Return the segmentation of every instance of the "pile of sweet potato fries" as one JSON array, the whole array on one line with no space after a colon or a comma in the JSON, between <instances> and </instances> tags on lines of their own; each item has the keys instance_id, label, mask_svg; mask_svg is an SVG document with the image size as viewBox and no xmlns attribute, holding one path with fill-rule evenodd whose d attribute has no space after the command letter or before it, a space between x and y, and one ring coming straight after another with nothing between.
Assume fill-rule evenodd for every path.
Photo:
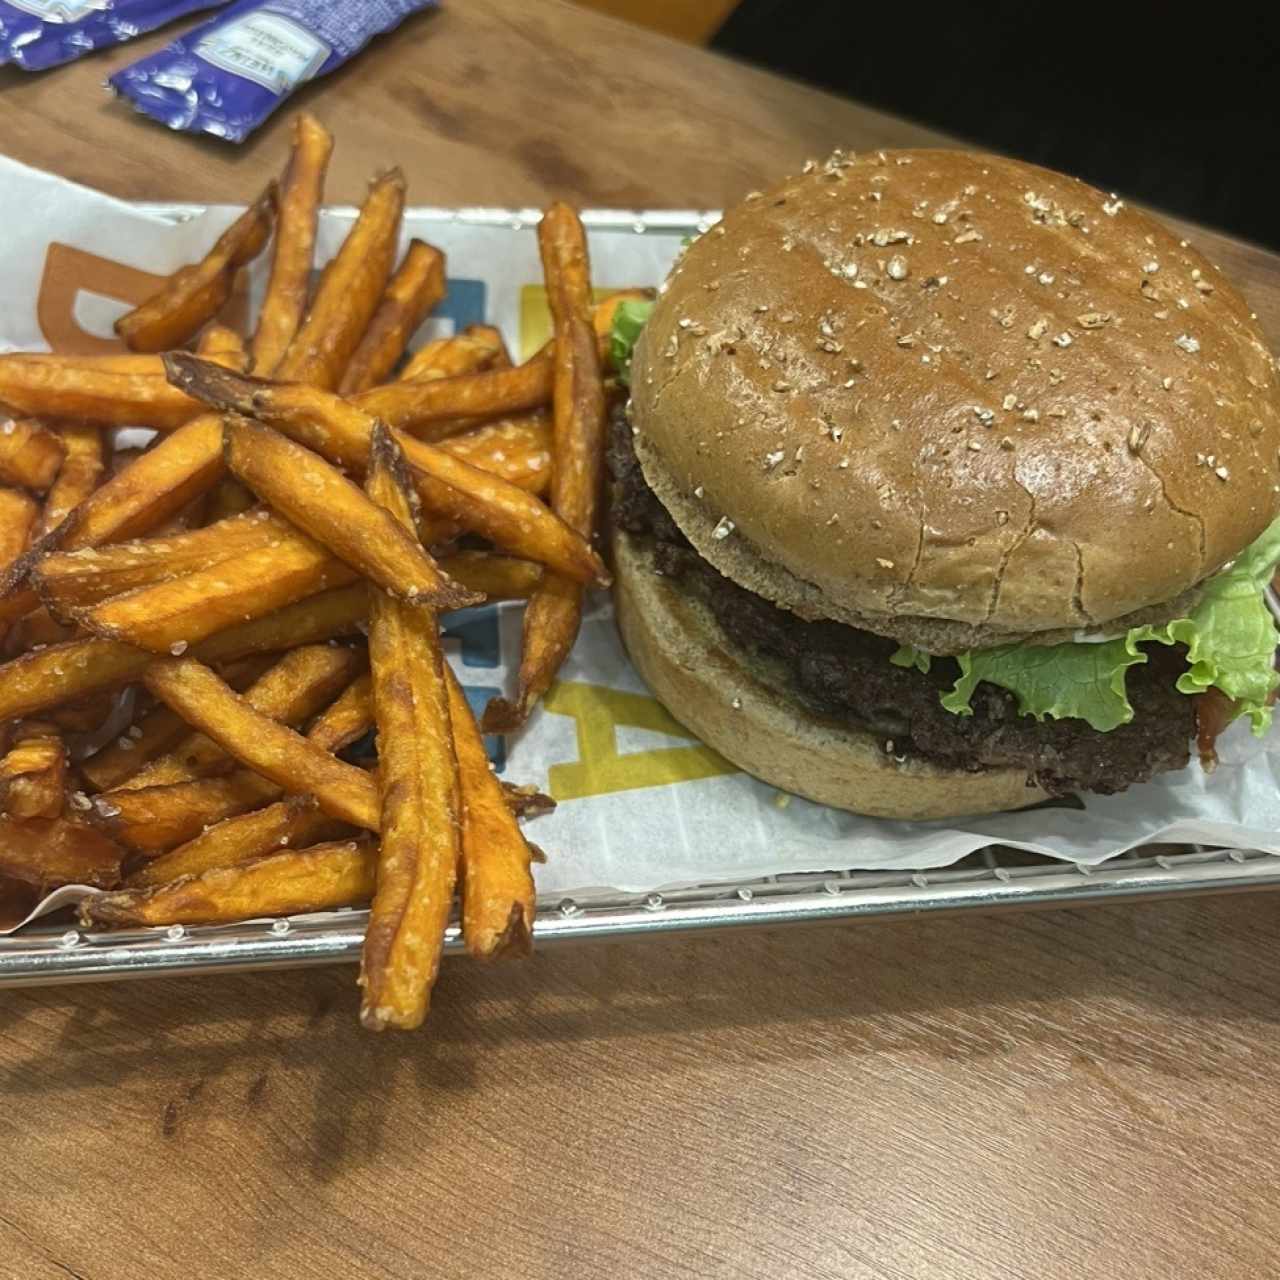
<instances>
[{"instance_id":1,"label":"pile of sweet potato fries","mask_svg":"<svg viewBox=\"0 0 1280 1280\"><path fill-rule=\"evenodd\" d=\"M608 583L595 547L607 401L601 349L617 299L593 307L584 229L570 207L553 204L537 230L555 337L525 364L513 365L498 331L482 325L407 353L407 342L446 292L444 255L415 240L397 263L405 189L398 170L376 179L342 247L311 287L316 221L333 140L314 118L299 116L288 168L198 262L182 268L116 325L129 352L95 357L0 355L0 599L6 657L0 681L0 909L11 917L56 886L81 883L108 891L81 904L85 928L214 923L372 903L361 974L363 1023L372 1028L418 1026L425 1016L455 898L467 951L480 959L529 949L534 911L533 857L516 819L551 802L493 775L476 718L442 654L439 614L486 601L528 599L516 696L490 704L483 730L504 733L522 724L574 644L586 587ZM266 296L247 338L217 323L241 268L272 246ZM157 433L146 449L115 448L115 430L143 426ZM373 729L377 759L346 758Z\"/></svg>"}]
</instances>

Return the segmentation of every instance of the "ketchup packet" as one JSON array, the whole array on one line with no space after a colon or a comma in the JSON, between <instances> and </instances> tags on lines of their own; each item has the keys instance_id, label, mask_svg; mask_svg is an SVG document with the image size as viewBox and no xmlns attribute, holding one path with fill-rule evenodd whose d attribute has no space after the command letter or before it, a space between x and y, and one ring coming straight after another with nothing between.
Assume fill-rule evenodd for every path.
<instances>
[{"instance_id":1,"label":"ketchup packet","mask_svg":"<svg viewBox=\"0 0 1280 1280\"><path fill-rule=\"evenodd\" d=\"M139 110L174 129L209 133L236 142L240 142L304 82L331 72L354 56L374 36L390 30L412 13L435 5L438 0L239 0L219 16L110 77L110 86Z\"/></svg>"},{"instance_id":2,"label":"ketchup packet","mask_svg":"<svg viewBox=\"0 0 1280 1280\"><path fill-rule=\"evenodd\" d=\"M72 60L99 48L123 42L190 13L217 7L227 0L0 0L0 64L11 62L26 70L43 70Z\"/></svg>"}]
</instances>

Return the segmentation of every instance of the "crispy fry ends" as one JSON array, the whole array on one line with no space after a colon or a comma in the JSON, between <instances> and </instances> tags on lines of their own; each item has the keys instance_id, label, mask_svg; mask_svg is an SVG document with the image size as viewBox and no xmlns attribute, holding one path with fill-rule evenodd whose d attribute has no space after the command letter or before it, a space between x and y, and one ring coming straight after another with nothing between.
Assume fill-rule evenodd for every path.
<instances>
[{"instance_id":1,"label":"crispy fry ends","mask_svg":"<svg viewBox=\"0 0 1280 1280\"><path fill-rule=\"evenodd\" d=\"M422 1023L438 968L454 892L460 848L460 798L438 621L430 609L415 609L375 592L371 594L369 650L378 738L381 827L376 888L361 958L362 1024L371 1029L414 1029ZM415 523L407 469L387 429L379 423L374 429L366 488L370 498L409 534Z\"/></svg>"},{"instance_id":2,"label":"crispy fry ends","mask_svg":"<svg viewBox=\"0 0 1280 1280\"><path fill-rule=\"evenodd\" d=\"M279 853L237 866L219 868L154 888L127 890L87 899L79 907L79 920L85 928L157 925L225 923L254 918L298 914L357 904L369 900L374 888L374 860L371 846L361 841L346 841Z\"/></svg>"},{"instance_id":3,"label":"crispy fry ends","mask_svg":"<svg viewBox=\"0 0 1280 1280\"><path fill-rule=\"evenodd\" d=\"M575 211L558 203L547 210L539 226L539 241L555 332L554 463L551 504L567 523L588 540L594 537L603 472L605 447L605 400L596 341L592 326L590 277L585 233ZM516 700L493 699L483 721L489 732L509 732L523 724L537 700L546 692L573 645L581 623L583 591L581 584L549 572L531 599L524 616L521 662Z\"/></svg>"},{"instance_id":4,"label":"crispy fry ends","mask_svg":"<svg viewBox=\"0 0 1280 1280\"><path fill-rule=\"evenodd\" d=\"M480 959L493 959L505 953L525 954L531 949L535 894L531 872L532 852L520 829L502 787L492 771L481 734L465 696L451 670L446 672L462 805L462 933L468 953Z\"/></svg>"},{"instance_id":5,"label":"crispy fry ends","mask_svg":"<svg viewBox=\"0 0 1280 1280\"><path fill-rule=\"evenodd\" d=\"M262 252L270 233L276 204L276 184L273 180L257 201L225 231L202 261L181 268L168 278L158 293L116 321L115 331L133 351L158 352L180 346L218 313L229 297L237 270Z\"/></svg>"},{"instance_id":6,"label":"crispy fry ends","mask_svg":"<svg viewBox=\"0 0 1280 1280\"><path fill-rule=\"evenodd\" d=\"M396 434L425 508L491 540L515 555L545 563L572 577L606 583L609 579L600 560L583 539L533 496L442 449ZM172 353L165 358L173 380L213 406L245 414L273 427L345 468L362 472L367 463L374 420L351 404L313 387L277 385L237 375L183 353Z\"/></svg>"},{"instance_id":7,"label":"crispy fry ends","mask_svg":"<svg viewBox=\"0 0 1280 1280\"><path fill-rule=\"evenodd\" d=\"M479 600L447 579L417 541L325 459L276 431L247 420L229 418L226 424L227 460L231 471L267 503L385 591L412 604L428 604L445 609L462 608Z\"/></svg>"},{"instance_id":8,"label":"crispy fry ends","mask_svg":"<svg viewBox=\"0 0 1280 1280\"><path fill-rule=\"evenodd\" d=\"M271 272L250 350L254 368L267 375L274 371L302 322L309 291L314 254L317 215L333 143L332 136L316 118L305 111L294 118L292 152L280 191Z\"/></svg>"},{"instance_id":9,"label":"crispy fry ends","mask_svg":"<svg viewBox=\"0 0 1280 1280\"><path fill-rule=\"evenodd\" d=\"M340 394L352 395L378 385L388 376L400 358L408 341L428 313L441 301L445 293L445 257L440 251L420 240L411 241L402 263L391 279L368 328L352 356L338 387Z\"/></svg>"}]
</instances>

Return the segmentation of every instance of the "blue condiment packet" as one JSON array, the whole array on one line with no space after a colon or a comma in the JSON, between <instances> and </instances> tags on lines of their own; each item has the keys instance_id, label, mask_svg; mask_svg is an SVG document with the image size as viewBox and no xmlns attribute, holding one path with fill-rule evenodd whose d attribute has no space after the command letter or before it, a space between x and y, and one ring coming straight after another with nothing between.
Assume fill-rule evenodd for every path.
<instances>
[{"instance_id":1,"label":"blue condiment packet","mask_svg":"<svg viewBox=\"0 0 1280 1280\"><path fill-rule=\"evenodd\" d=\"M438 0L239 0L213 20L183 35L163 50L147 56L109 78L111 87L139 110L174 129L206 132L239 143L303 83L332 71L353 57L374 36L392 29L411 13L434 6Z\"/></svg>"},{"instance_id":2,"label":"blue condiment packet","mask_svg":"<svg viewBox=\"0 0 1280 1280\"><path fill-rule=\"evenodd\" d=\"M26 70L41 70L73 60L96 49L123 42L186 15L225 4L227 0L0 0L0 64L10 62Z\"/></svg>"}]
</instances>

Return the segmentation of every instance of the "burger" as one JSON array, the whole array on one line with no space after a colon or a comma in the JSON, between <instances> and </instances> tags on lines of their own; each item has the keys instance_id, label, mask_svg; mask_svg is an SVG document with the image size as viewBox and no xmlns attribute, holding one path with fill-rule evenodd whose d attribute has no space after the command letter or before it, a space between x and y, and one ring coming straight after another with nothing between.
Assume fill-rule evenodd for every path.
<instances>
[{"instance_id":1,"label":"burger","mask_svg":"<svg viewBox=\"0 0 1280 1280\"><path fill-rule=\"evenodd\" d=\"M739 767L789 792L866 815L927 819L1004 810L1079 792L1114 792L1188 765L1196 739L1208 763L1217 731L1240 716L1265 733L1276 684L1277 629L1265 597L1280 554L1280 379L1250 307L1202 253L1149 215L1078 180L1002 157L937 150L837 154L744 201L688 246L649 311L624 304L615 322L614 353L628 371L631 396L611 435L616 611L623 639L638 671L677 719Z\"/></svg>"}]
</instances>

